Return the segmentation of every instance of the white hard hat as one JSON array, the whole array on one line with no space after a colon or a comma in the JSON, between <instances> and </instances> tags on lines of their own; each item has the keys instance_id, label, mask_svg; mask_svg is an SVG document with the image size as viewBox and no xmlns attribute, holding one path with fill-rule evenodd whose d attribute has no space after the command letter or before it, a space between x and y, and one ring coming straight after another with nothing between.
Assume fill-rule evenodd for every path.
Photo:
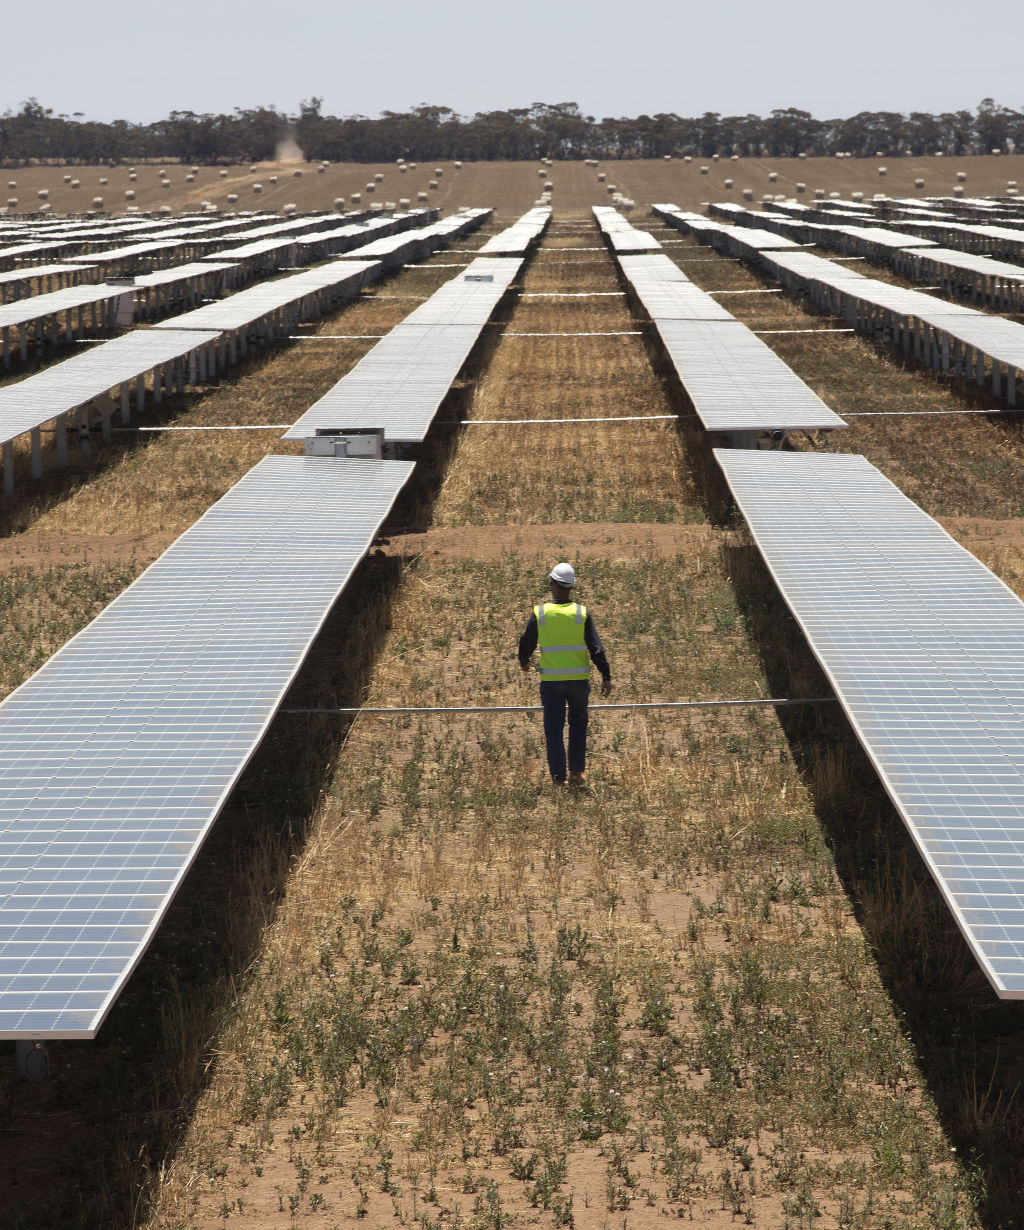
<instances>
[{"instance_id":1,"label":"white hard hat","mask_svg":"<svg viewBox=\"0 0 1024 1230\"><path fill-rule=\"evenodd\" d=\"M555 565L549 575L552 580L561 585L567 588L572 588L576 583L576 576L573 568L569 563L563 562Z\"/></svg>"}]
</instances>

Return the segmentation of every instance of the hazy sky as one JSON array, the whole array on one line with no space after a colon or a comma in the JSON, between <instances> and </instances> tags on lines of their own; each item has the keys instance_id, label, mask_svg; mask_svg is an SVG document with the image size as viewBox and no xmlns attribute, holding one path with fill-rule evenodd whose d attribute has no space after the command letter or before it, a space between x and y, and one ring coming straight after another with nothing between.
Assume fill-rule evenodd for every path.
<instances>
[{"instance_id":1,"label":"hazy sky","mask_svg":"<svg viewBox=\"0 0 1024 1230\"><path fill-rule=\"evenodd\" d=\"M595 118L673 111L681 115L767 113L775 107L800 107L823 119L869 110L972 110L986 95L1007 106L1024 109L1024 78L1021 73L1024 0L865 0L852 4L781 0L594 0L588 5L557 0L525 0L497 5L466 0L362 0L358 3L181 0L165 5L108 0L51 0L7 6L0 28L0 113L32 96L58 113L84 112L87 118L151 122L176 109L219 112L269 103L294 114L302 98L321 96L325 113L375 115L429 101L463 113L572 100Z\"/></svg>"}]
</instances>

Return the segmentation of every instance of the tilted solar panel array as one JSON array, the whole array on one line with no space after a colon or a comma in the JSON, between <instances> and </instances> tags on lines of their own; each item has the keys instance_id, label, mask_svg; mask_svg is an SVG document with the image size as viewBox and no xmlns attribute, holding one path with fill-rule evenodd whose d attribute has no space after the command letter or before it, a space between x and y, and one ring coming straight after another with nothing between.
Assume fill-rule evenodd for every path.
<instances>
[{"instance_id":1,"label":"tilted solar panel array","mask_svg":"<svg viewBox=\"0 0 1024 1230\"><path fill-rule=\"evenodd\" d=\"M1024 371L1024 326L926 293L869 278L829 260L806 253L763 249L740 227L730 227L733 249L791 288L807 294L821 309L845 319L853 328L872 333L883 333L929 365L959 374L981 385L989 375L994 395L1005 393L1008 404L1015 405L1017 380ZM674 218L684 228L701 237L702 233L682 211L675 211ZM664 217L672 207L654 206Z\"/></svg>"},{"instance_id":2,"label":"tilted solar panel array","mask_svg":"<svg viewBox=\"0 0 1024 1230\"><path fill-rule=\"evenodd\" d=\"M411 463L272 456L264 459L100 615L0 705L0 1038L80 1038L93 1036L144 950L237 778L252 755L328 612L366 551L412 469Z\"/></svg>"},{"instance_id":3,"label":"tilted solar panel array","mask_svg":"<svg viewBox=\"0 0 1024 1230\"><path fill-rule=\"evenodd\" d=\"M501 299L507 293L523 262L517 258L478 258L412 312L374 347L285 433L283 439L303 439L321 428L383 428L387 442L418 443L425 439L435 415Z\"/></svg>"},{"instance_id":4,"label":"tilted solar panel array","mask_svg":"<svg viewBox=\"0 0 1024 1230\"><path fill-rule=\"evenodd\" d=\"M862 456L716 450L715 454L778 587L796 617L976 957L1001 998L1024 999L1024 603Z\"/></svg>"},{"instance_id":5,"label":"tilted solar panel array","mask_svg":"<svg viewBox=\"0 0 1024 1230\"><path fill-rule=\"evenodd\" d=\"M716 300L691 282L666 254L637 256L615 255L623 275L646 311L689 398L707 431L758 433L805 429L833 429L846 424L763 342Z\"/></svg>"}]
</instances>

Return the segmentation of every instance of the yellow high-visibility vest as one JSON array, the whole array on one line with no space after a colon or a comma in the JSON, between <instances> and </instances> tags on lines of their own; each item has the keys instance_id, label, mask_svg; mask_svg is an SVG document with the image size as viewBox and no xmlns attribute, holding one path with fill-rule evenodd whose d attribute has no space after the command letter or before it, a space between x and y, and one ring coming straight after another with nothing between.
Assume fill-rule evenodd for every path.
<instances>
[{"instance_id":1,"label":"yellow high-visibility vest","mask_svg":"<svg viewBox=\"0 0 1024 1230\"><path fill-rule=\"evenodd\" d=\"M584 631L587 612L585 607L575 602L562 603L546 602L534 607L538 630L538 646L540 654L539 671L543 681L588 680L590 672L590 659L585 640Z\"/></svg>"}]
</instances>

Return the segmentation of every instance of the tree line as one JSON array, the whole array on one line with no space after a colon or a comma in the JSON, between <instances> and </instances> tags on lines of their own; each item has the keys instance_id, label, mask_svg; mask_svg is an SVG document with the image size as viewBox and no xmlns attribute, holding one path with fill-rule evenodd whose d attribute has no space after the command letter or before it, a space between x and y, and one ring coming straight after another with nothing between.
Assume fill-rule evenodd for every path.
<instances>
[{"instance_id":1,"label":"tree line","mask_svg":"<svg viewBox=\"0 0 1024 1230\"><path fill-rule=\"evenodd\" d=\"M356 162L562 158L656 158L670 156L825 156L848 152L854 156L949 155L1024 149L1024 114L985 98L976 109L942 113L866 111L845 119L819 120L797 108L775 109L768 115L724 116L713 111L689 118L670 113L623 118L587 116L574 101L460 115L448 107L423 104L405 112L386 111L377 117L324 115L319 97L303 101L296 116L270 106L219 114L172 111L166 119L150 124L90 121L82 113L56 114L33 98L0 116L0 164L10 166L39 162L89 164L158 159L201 164L255 162L274 158L280 141L293 138L307 159Z\"/></svg>"}]
</instances>

